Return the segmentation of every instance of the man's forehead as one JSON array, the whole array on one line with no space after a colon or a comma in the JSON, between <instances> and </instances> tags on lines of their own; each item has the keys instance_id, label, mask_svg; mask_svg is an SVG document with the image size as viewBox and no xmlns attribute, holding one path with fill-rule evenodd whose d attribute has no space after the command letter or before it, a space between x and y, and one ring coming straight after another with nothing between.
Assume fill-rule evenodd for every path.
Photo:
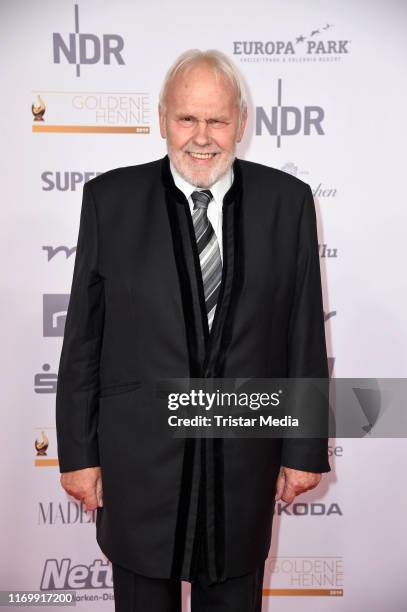
<instances>
[{"instance_id":1,"label":"man's forehead","mask_svg":"<svg viewBox=\"0 0 407 612\"><path fill-rule=\"evenodd\" d=\"M231 83L228 77L217 67L204 63L198 63L196 64L187 66L180 69L173 78L174 83L175 81L187 83L195 80L201 82L202 80L215 82L229 86Z\"/></svg>"},{"instance_id":2,"label":"man's forehead","mask_svg":"<svg viewBox=\"0 0 407 612\"><path fill-rule=\"evenodd\" d=\"M201 98L191 99L186 98L183 100L174 101L171 105L172 109L177 115L184 114L194 116L202 116L206 117L219 116L226 116L230 114L231 110L230 101L225 102L225 100L220 98L211 102L206 99Z\"/></svg>"},{"instance_id":3,"label":"man's forehead","mask_svg":"<svg viewBox=\"0 0 407 612\"><path fill-rule=\"evenodd\" d=\"M233 90L230 86L217 86L209 87L204 84L196 81L188 83L184 82L178 83L174 81L168 94L168 105L172 107L175 111L186 112L193 114L197 112L209 115L214 112L223 114L230 113L231 107L237 103L236 97Z\"/></svg>"},{"instance_id":4,"label":"man's forehead","mask_svg":"<svg viewBox=\"0 0 407 612\"><path fill-rule=\"evenodd\" d=\"M215 101L218 100L228 102L235 97L235 93L234 88L227 76L209 67L203 66L199 66L191 68L176 75L170 84L168 93L170 97L183 100L186 99L195 102L204 98Z\"/></svg>"}]
</instances>

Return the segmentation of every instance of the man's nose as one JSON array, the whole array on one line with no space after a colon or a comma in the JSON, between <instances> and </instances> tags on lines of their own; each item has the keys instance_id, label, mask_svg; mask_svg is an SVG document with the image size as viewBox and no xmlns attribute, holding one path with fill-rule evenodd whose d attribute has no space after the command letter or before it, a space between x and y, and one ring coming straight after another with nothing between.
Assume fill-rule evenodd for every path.
<instances>
[{"instance_id":1,"label":"man's nose","mask_svg":"<svg viewBox=\"0 0 407 612\"><path fill-rule=\"evenodd\" d=\"M208 144L210 141L209 134L209 130L207 122L202 120L197 122L197 124L194 135L194 140L198 145L202 146Z\"/></svg>"}]
</instances>

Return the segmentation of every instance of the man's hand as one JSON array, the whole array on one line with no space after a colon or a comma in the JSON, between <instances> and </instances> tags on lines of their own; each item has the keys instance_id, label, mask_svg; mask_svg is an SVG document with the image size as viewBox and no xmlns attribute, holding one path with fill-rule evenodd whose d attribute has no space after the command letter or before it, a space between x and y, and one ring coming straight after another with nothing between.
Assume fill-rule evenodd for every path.
<instances>
[{"instance_id":1,"label":"man's hand","mask_svg":"<svg viewBox=\"0 0 407 612\"><path fill-rule=\"evenodd\" d=\"M314 488L318 485L321 479L322 475L319 473L310 472L293 469L282 466L277 480L275 500L282 500L287 503L291 503L297 495Z\"/></svg>"},{"instance_id":2,"label":"man's hand","mask_svg":"<svg viewBox=\"0 0 407 612\"><path fill-rule=\"evenodd\" d=\"M60 480L62 486L68 494L83 502L87 510L92 510L103 506L102 480L100 467L91 467L69 472L62 473Z\"/></svg>"}]
</instances>

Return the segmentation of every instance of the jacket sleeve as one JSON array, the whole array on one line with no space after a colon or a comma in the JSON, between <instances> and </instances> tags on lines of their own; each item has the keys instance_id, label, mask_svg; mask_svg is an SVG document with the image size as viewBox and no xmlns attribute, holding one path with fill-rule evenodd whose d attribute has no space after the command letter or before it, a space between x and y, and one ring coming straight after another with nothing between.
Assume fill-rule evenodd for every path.
<instances>
[{"instance_id":1,"label":"jacket sleeve","mask_svg":"<svg viewBox=\"0 0 407 612\"><path fill-rule=\"evenodd\" d=\"M288 377L293 378L312 378L329 379L325 336L317 228L315 207L311 190L307 184L303 202L298 234L296 280L288 334ZM281 465L292 468L312 472L330 472L328 457L328 438L305 438L287 438L283 441ZM323 404L322 413L318 411L318 418L325 419L327 425L329 405L327 400ZM307 406L303 406L302 410L305 418Z\"/></svg>"},{"instance_id":2,"label":"jacket sleeve","mask_svg":"<svg viewBox=\"0 0 407 612\"><path fill-rule=\"evenodd\" d=\"M100 351L102 342L104 317L104 287L103 280L98 271L98 233L96 208L89 183L84 186L76 255L70 297L66 319L63 343L59 366L56 400L56 423L59 465L61 473L99 465L99 459L97 435Z\"/></svg>"}]
</instances>

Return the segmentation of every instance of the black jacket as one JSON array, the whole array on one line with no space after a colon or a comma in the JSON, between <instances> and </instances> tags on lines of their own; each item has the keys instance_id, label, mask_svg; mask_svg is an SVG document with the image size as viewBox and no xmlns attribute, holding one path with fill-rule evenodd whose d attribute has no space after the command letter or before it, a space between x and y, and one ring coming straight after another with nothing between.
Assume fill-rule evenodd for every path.
<instances>
[{"instance_id":1,"label":"black jacket","mask_svg":"<svg viewBox=\"0 0 407 612\"><path fill-rule=\"evenodd\" d=\"M105 506L97 512L97 540L109 559L138 573L153 577L189 579L194 558L193 549L202 456L208 473L206 531L210 569L214 581L252 571L267 557L270 544L275 485L280 465L315 472L328 472L327 439L215 439L211 440L173 439L153 408L156 380L164 378L213 377L235 378L328 377L315 210L310 186L280 170L237 159L234 163L234 182L223 202L223 273L221 291L211 334L208 329L197 249L188 202L174 184L167 156L155 162L108 171L85 184L74 273L60 361L56 405L58 450L61 472L101 465Z\"/></svg>"}]
</instances>

